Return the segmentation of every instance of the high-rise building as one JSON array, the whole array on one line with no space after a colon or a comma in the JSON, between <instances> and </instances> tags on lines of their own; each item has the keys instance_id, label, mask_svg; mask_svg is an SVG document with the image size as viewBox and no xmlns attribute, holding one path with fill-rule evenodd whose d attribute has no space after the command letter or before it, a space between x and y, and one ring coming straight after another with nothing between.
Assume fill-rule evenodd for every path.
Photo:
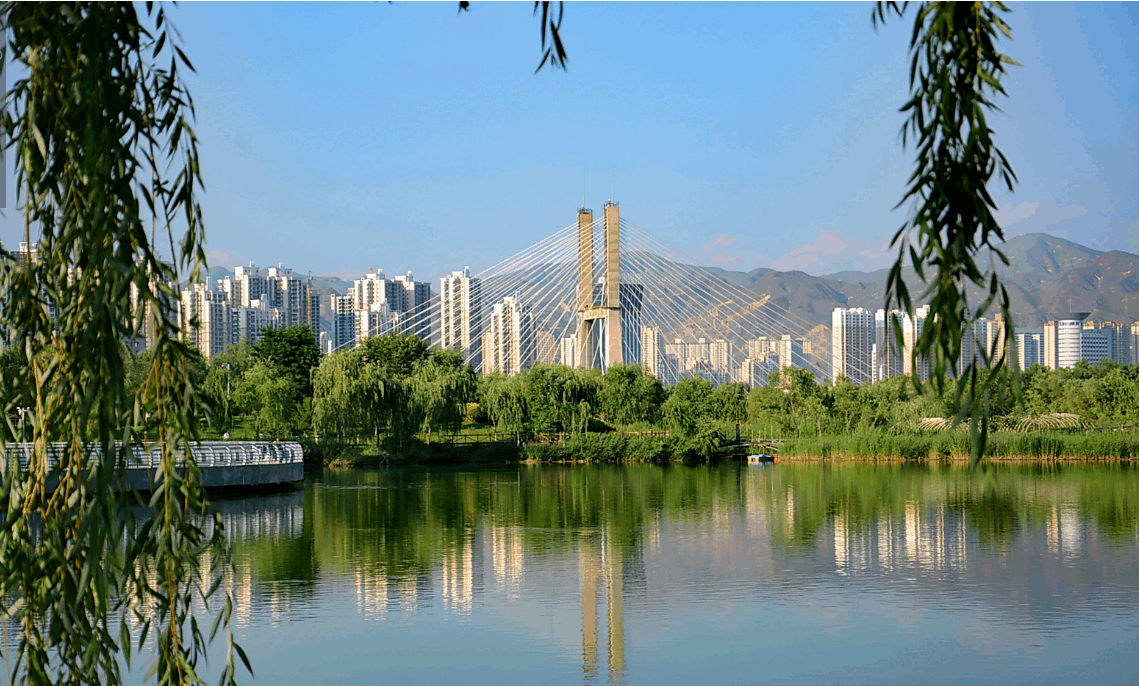
<instances>
[{"instance_id":1,"label":"high-rise building","mask_svg":"<svg viewBox=\"0 0 1139 686\"><path fill-rule=\"evenodd\" d=\"M358 344L371 337L382 336L399 330L401 314L392 312L386 302L375 302L366 309L355 309L355 339Z\"/></svg>"},{"instance_id":2,"label":"high-rise building","mask_svg":"<svg viewBox=\"0 0 1139 686\"><path fill-rule=\"evenodd\" d=\"M1108 347L1108 355L1106 359L1122 364L1129 364L1131 357L1130 327L1121 323L1084 321L1084 330L1095 329L1102 333Z\"/></svg>"},{"instance_id":3,"label":"high-rise building","mask_svg":"<svg viewBox=\"0 0 1139 686\"><path fill-rule=\"evenodd\" d=\"M805 366L804 347L805 342L803 338L795 338L788 334L784 334L777 343L777 349L780 369L789 368L801 368Z\"/></svg>"},{"instance_id":4,"label":"high-rise building","mask_svg":"<svg viewBox=\"0 0 1139 686\"><path fill-rule=\"evenodd\" d=\"M921 336L931 308L927 305L918 308L912 316L908 315L903 318L903 373L924 381L929 380L929 360L922 357L915 357L914 352L916 344Z\"/></svg>"},{"instance_id":5,"label":"high-rise building","mask_svg":"<svg viewBox=\"0 0 1139 686\"><path fill-rule=\"evenodd\" d=\"M409 271L405 276L396 276L392 282L393 287L389 289L389 298L393 303L392 310L403 314L403 323L401 328L407 333L414 335L424 340L429 340L431 336L432 326L431 306L432 294L429 282L415 282ZM398 294L398 307L394 306Z\"/></svg>"},{"instance_id":6,"label":"high-rise building","mask_svg":"<svg viewBox=\"0 0 1139 686\"><path fill-rule=\"evenodd\" d=\"M1093 364L1105 360L1112 360L1114 356L1114 336L1109 335L1109 330L1102 328L1091 328L1085 327L1081 333L1081 358Z\"/></svg>"},{"instance_id":7,"label":"high-rise building","mask_svg":"<svg viewBox=\"0 0 1139 686\"><path fill-rule=\"evenodd\" d=\"M445 349L459 350L468 364L475 369L480 369L482 365L481 353L482 323L481 280L470 276L469 266L462 271L457 271L440 279L440 346Z\"/></svg>"},{"instance_id":8,"label":"high-rise building","mask_svg":"<svg viewBox=\"0 0 1139 686\"><path fill-rule=\"evenodd\" d=\"M315 340L320 328L319 301L313 290L310 279L302 279L296 276L292 270L281 265L269 267L265 273L252 262L247 266L237 266L233 277L222 280L221 287L232 307L264 308L266 325L272 328L284 328L294 326L307 326L313 331Z\"/></svg>"},{"instance_id":9,"label":"high-rise building","mask_svg":"<svg viewBox=\"0 0 1139 686\"><path fill-rule=\"evenodd\" d=\"M181 328L184 339L189 345L197 349L205 358L209 359L223 351L231 342L231 313L228 299L223 291L211 290L207 284L199 283L191 285L181 292Z\"/></svg>"},{"instance_id":10,"label":"high-rise building","mask_svg":"<svg viewBox=\"0 0 1139 686\"><path fill-rule=\"evenodd\" d=\"M775 352L775 341L765 336L760 337L747 341L747 357L757 359L765 357L770 352Z\"/></svg>"},{"instance_id":11,"label":"high-rise building","mask_svg":"<svg viewBox=\"0 0 1139 686\"><path fill-rule=\"evenodd\" d=\"M859 385L870 382L872 378L872 356L874 340L874 314L862 308L835 308L832 313L831 374L835 382L844 377Z\"/></svg>"},{"instance_id":12,"label":"high-rise building","mask_svg":"<svg viewBox=\"0 0 1139 686\"><path fill-rule=\"evenodd\" d=\"M906 315L898 310L890 310L878 309L875 313L875 326L874 363L873 372L875 381L902 375L905 371L902 348L898 345L896 333L901 327Z\"/></svg>"},{"instance_id":13,"label":"high-rise building","mask_svg":"<svg viewBox=\"0 0 1139 686\"><path fill-rule=\"evenodd\" d=\"M329 332L329 337L332 350L335 351L350 348L356 343L356 312L354 290L343 296L332 295L330 302L331 328Z\"/></svg>"},{"instance_id":14,"label":"high-rise building","mask_svg":"<svg viewBox=\"0 0 1139 686\"><path fill-rule=\"evenodd\" d=\"M539 330L535 332L536 350L536 355L535 362L542 364L557 364L559 360L559 351L558 342L554 335L548 331L544 330Z\"/></svg>"},{"instance_id":15,"label":"high-rise building","mask_svg":"<svg viewBox=\"0 0 1139 686\"><path fill-rule=\"evenodd\" d=\"M577 335L576 333L564 338L559 341L559 353L558 357L559 363L571 368L576 368L579 366L577 357L579 350Z\"/></svg>"},{"instance_id":16,"label":"high-rise building","mask_svg":"<svg viewBox=\"0 0 1139 686\"><path fill-rule=\"evenodd\" d=\"M725 339L717 339L708 343L708 361L713 372L722 374L730 372L734 356L734 348L733 344Z\"/></svg>"},{"instance_id":17,"label":"high-rise building","mask_svg":"<svg viewBox=\"0 0 1139 686\"><path fill-rule=\"evenodd\" d=\"M641 332L641 364L647 373L661 379L661 366L663 362L662 338L659 327L642 327Z\"/></svg>"},{"instance_id":18,"label":"high-rise building","mask_svg":"<svg viewBox=\"0 0 1139 686\"><path fill-rule=\"evenodd\" d=\"M1130 328L1130 343L1129 345L1130 351L1129 364L1139 364L1139 323L1133 323Z\"/></svg>"},{"instance_id":19,"label":"high-rise building","mask_svg":"<svg viewBox=\"0 0 1139 686\"><path fill-rule=\"evenodd\" d=\"M1033 364L1043 364L1043 333L1038 333L1023 332L1016 334L1018 364L1022 370L1029 369Z\"/></svg>"},{"instance_id":20,"label":"high-rise building","mask_svg":"<svg viewBox=\"0 0 1139 686\"><path fill-rule=\"evenodd\" d=\"M1064 313L1045 323L1043 337L1044 359L1043 364L1050 369L1070 368L1075 366L1083 356L1083 321L1089 313Z\"/></svg>"},{"instance_id":21,"label":"high-rise building","mask_svg":"<svg viewBox=\"0 0 1139 686\"><path fill-rule=\"evenodd\" d=\"M501 373L509 376L524 372L533 364L536 354L536 342L533 318L530 306L526 303L520 302L517 296L508 296L494 305L491 313L489 330L484 338L484 360L484 373Z\"/></svg>"}]
</instances>

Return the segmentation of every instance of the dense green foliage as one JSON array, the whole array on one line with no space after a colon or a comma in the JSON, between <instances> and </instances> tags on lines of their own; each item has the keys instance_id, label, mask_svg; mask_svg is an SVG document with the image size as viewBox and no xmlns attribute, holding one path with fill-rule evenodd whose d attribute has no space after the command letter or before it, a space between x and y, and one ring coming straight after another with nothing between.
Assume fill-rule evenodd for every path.
<instances>
[{"instance_id":1,"label":"dense green foliage","mask_svg":"<svg viewBox=\"0 0 1139 686\"><path fill-rule=\"evenodd\" d=\"M18 77L6 93L0 131L15 161L16 184L27 244L38 234L38 248L34 255L0 251L3 338L12 343L0 366L0 401L9 424L0 441L16 434L15 415L26 420L28 469L5 469L0 497L0 592L4 605L4 656L8 682L43 684L119 684L135 650L153 650L150 673L160 684L193 684L214 630L229 634L230 598L216 586L228 564L229 548L201 484L189 443L197 438L202 411L196 356L180 338L174 304L179 276L197 282L205 263L197 144L190 122L194 109L181 75L190 65L160 5L4 3L1 13L9 48L5 53ZM123 483L126 449L136 429L146 433L160 452L163 477L145 503ZM212 598L218 622L206 634L192 612ZM122 344L145 336L154 341L148 353L135 359ZM236 649L231 640L221 682L233 681ZM63 444L53 459L49 443Z\"/></svg>"},{"instance_id":2,"label":"dense green foliage","mask_svg":"<svg viewBox=\"0 0 1139 686\"><path fill-rule=\"evenodd\" d=\"M734 442L737 424L743 438L774 437L797 440L784 454L819 456L906 457L971 456L971 437L959 432L940 438L921 429L920 418L957 416L960 400L951 387L938 395L931 386L918 388L904 376L858 387L848 382L818 384L806 369L787 369L773 375L767 386L752 388L734 383L715 385L695 377L666 388L636 365L619 365L602 372L539 364L519 375L480 377L452 351L433 351L412 336L390 335L371 339L360 348L323 357L313 372L313 396L290 404L280 374L271 374L243 348L233 348L194 375L202 379L214 406L212 431L235 426L234 437L321 435L324 455L344 455L330 444L370 444L374 453L411 461L435 461L448 450L426 450L424 446L440 442L492 443L499 440L528 445L511 455L540 460L631 461L711 458ZM1133 455L1132 448L1069 437L1063 449L1003 437L1003 431L1025 430L1025 414L1075 413L1082 427L1132 425L1139 416L1139 366L1082 363L1071 369L1050 370L1037 366L1023 373L1024 407L1008 402L990 404L990 419L998 434L992 455L1069 456ZM229 408L238 419L226 424L224 381L227 370L236 378ZM307 404L313 408L307 415L299 409Z\"/></svg>"},{"instance_id":3,"label":"dense green foliage","mask_svg":"<svg viewBox=\"0 0 1139 686\"><path fill-rule=\"evenodd\" d=\"M261 338L253 348L254 356L268 365L273 372L284 376L297 401L305 397L311 397L313 391L311 375L313 369L319 364L320 352L315 336L309 327L301 325L280 329L267 328L261 334Z\"/></svg>"}]
</instances>

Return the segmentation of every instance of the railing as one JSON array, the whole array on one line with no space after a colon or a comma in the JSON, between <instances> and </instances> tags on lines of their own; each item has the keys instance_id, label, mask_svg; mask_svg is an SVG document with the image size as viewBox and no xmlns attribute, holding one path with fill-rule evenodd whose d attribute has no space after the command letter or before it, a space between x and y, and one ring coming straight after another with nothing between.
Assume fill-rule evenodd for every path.
<instances>
[{"instance_id":1,"label":"railing","mask_svg":"<svg viewBox=\"0 0 1139 686\"><path fill-rule=\"evenodd\" d=\"M238 441L192 442L190 448L198 466L202 468L217 467L235 467L261 465L294 464L303 462L303 452L299 443L292 442ZM162 465L162 452L160 447L147 447L141 444L131 444L127 469L148 469L157 470ZM33 449L31 443L7 444L5 465L13 463L14 458L18 458L21 469L27 471L28 459ZM57 466L65 453L69 448L69 444L58 442L47 445L47 467L49 471ZM100 460L102 455L101 446L87 446L89 460ZM185 464L184 457L178 456L176 463L179 468Z\"/></svg>"}]
</instances>

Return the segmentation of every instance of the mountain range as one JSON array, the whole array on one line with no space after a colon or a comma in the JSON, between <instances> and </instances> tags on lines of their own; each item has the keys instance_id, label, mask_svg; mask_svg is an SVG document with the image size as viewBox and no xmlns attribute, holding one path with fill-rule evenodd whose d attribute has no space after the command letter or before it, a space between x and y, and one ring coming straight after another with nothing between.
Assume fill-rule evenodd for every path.
<instances>
[{"instance_id":1,"label":"mountain range","mask_svg":"<svg viewBox=\"0 0 1139 686\"><path fill-rule=\"evenodd\" d=\"M1139 301L1135 312L1130 312L1130 302L1139 292L1139 256L1123 251L1100 251L1060 238L1041 233L1016 236L1000 246L1009 263L1003 264L993 256L983 255L980 264L987 267L991 259L1008 290L1014 321L1022 328L1035 328L1065 312L1090 312L1091 320L1134 322L1139 316ZM715 270L723 278L760 296L765 295L780 300L802 318L816 324L829 324L831 311L836 307L860 307L875 309L883 307L888 269L869 272L847 271L815 277L799 271L783 272L760 267L747 273ZM912 294L919 294L925 286L911 269L906 269L904 276ZM969 287L970 303L981 303L981 290Z\"/></svg>"},{"instance_id":2,"label":"mountain range","mask_svg":"<svg viewBox=\"0 0 1139 686\"><path fill-rule=\"evenodd\" d=\"M1117 250L1103 252L1049 234L1035 233L1014 237L1000 246L1009 263L1005 265L993 256L981 255L982 267L992 263L1008 289L1014 320L1021 329L1034 329L1064 312L1091 312L1090 320L1133 322L1139 317L1139 301L1133 313L1129 303L1139 295L1139 255ZM674 264L690 285L705 280L722 280L745 291L755 299L752 306L767 308L774 319L796 319L798 331L806 324L813 328L829 324L834 307L877 309L883 307L888 272L884 269L870 272L846 271L816 277L801 271L779 271L762 267L747 272ZM338 277L314 276L312 280L321 299L322 318L328 317L328 295L345 293L351 283ZM911 268L903 272L911 293L917 296L925 286ZM213 266L208 272L211 280L233 275L231 270ZM982 292L970 285L970 303L980 303Z\"/></svg>"}]
</instances>

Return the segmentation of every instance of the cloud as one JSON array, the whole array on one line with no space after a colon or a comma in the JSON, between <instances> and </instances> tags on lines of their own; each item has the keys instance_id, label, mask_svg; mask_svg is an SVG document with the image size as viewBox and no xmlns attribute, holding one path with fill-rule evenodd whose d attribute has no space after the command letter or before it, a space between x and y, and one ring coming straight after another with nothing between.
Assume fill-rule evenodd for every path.
<instances>
[{"instance_id":1,"label":"cloud","mask_svg":"<svg viewBox=\"0 0 1139 686\"><path fill-rule=\"evenodd\" d=\"M710 238L708 242L701 244L707 259L711 263L724 267L746 271L763 262L761 256L757 251L750 250L751 242L747 240L742 240L727 233L720 233Z\"/></svg>"},{"instance_id":2,"label":"cloud","mask_svg":"<svg viewBox=\"0 0 1139 686\"><path fill-rule=\"evenodd\" d=\"M1011 225L1017 222L1031 217L1040 206L1040 202L1026 202L1019 203L1016 207L1010 206L999 209L995 214L996 219L1002 227Z\"/></svg>"},{"instance_id":3,"label":"cloud","mask_svg":"<svg viewBox=\"0 0 1139 686\"><path fill-rule=\"evenodd\" d=\"M243 261L238 259L233 253L225 250L216 249L206 251L207 264L212 267L218 266L230 268L239 264L243 264Z\"/></svg>"},{"instance_id":4,"label":"cloud","mask_svg":"<svg viewBox=\"0 0 1139 686\"><path fill-rule=\"evenodd\" d=\"M1055 235L1062 235L1066 233L1060 225L1069 220L1088 215L1087 207L1075 204L1060 206L1052 199L1043 199L1038 201L1025 201L1014 206L1010 204L998 210L995 214L998 223L1004 230L1007 238L1028 233L1045 232Z\"/></svg>"},{"instance_id":5,"label":"cloud","mask_svg":"<svg viewBox=\"0 0 1139 686\"><path fill-rule=\"evenodd\" d=\"M889 239L885 237L873 244L861 240L847 238L835 231L820 232L814 241L794 247L787 254L772 261L769 267L782 271L800 270L815 275L820 275L848 270L869 271L889 267L897 255L889 246Z\"/></svg>"}]
</instances>

